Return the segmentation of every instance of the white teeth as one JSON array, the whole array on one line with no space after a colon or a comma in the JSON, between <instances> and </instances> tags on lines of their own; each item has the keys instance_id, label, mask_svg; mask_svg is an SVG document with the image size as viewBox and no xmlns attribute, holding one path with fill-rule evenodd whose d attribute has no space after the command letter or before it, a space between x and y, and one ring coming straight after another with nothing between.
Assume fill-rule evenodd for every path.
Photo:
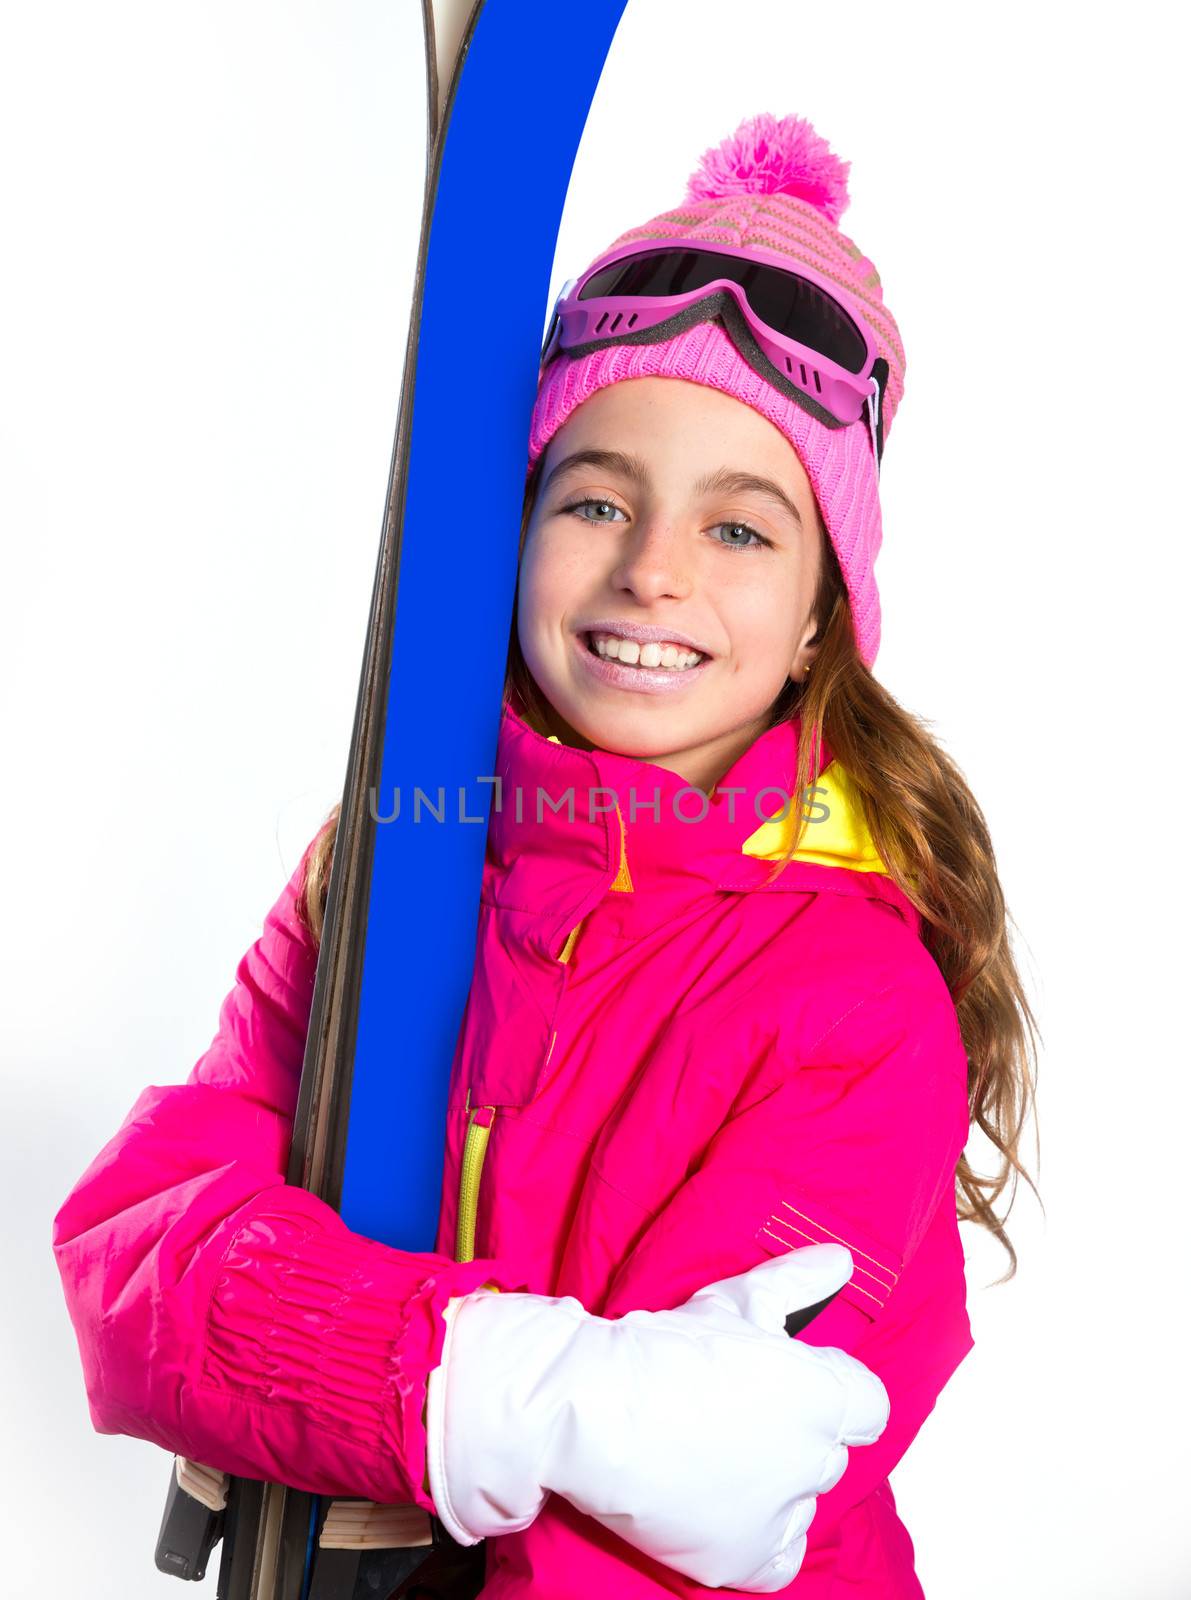
<instances>
[{"instance_id":1,"label":"white teeth","mask_svg":"<svg viewBox=\"0 0 1191 1600\"><path fill-rule=\"evenodd\" d=\"M602 658L616 660L623 664L667 669L677 671L688 670L703 659L702 653L683 649L673 644L662 645L654 642L641 646L638 642L609 635L591 635L596 651Z\"/></svg>"}]
</instances>

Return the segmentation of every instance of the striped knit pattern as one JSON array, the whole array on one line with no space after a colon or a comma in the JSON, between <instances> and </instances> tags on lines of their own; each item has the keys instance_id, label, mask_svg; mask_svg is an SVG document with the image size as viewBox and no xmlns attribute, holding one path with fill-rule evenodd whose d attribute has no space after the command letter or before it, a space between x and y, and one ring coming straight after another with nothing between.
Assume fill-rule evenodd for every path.
<instances>
[{"instance_id":1,"label":"striped knit pattern","mask_svg":"<svg viewBox=\"0 0 1191 1600\"><path fill-rule=\"evenodd\" d=\"M847 585L859 655L871 669L879 647L881 618L874 568L882 537L876 466L865 420L837 429L827 428L750 367L719 323L708 321L657 344L614 345L576 359L560 356L542 375L530 425L529 468L570 415L589 396L610 383L646 376L673 376L717 388L757 410L779 429L795 449L810 481ZM745 253L752 244L788 255L795 269L800 261L841 286L857 305L891 370L882 409L886 442L904 390L905 357L897 325L885 307L877 269L858 247L815 207L789 194L747 194L689 202L619 236L610 248L635 240L673 236L731 245Z\"/></svg>"}]
</instances>

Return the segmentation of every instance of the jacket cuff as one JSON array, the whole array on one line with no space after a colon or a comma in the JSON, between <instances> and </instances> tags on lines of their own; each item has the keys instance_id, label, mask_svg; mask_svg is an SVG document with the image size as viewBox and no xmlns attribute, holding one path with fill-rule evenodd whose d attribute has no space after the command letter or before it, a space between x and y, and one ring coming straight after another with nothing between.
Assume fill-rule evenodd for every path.
<instances>
[{"instance_id":1,"label":"jacket cuff","mask_svg":"<svg viewBox=\"0 0 1191 1600\"><path fill-rule=\"evenodd\" d=\"M324 1482L342 1476L342 1484L316 1492L368 1496L380 1503L414 1503L433 1514L435 1506L423 1487L427 1438L422 1420L428 1374L442 1360L447 1302L491 1282L509 1291L528 1287L491 1258L461 1264L431 1253L405 1253L340 1227L331 1231L310 1217L258 1212L236 1232L223 1258L210 1304L201 1379L202 1386L299 1415L302 1427L314 1430L306 1476Z\"/></svg>"},{"instance_id":2,"label":"jacket cuff","mask_svg":"<svg viewBox=\"0 0 1191 1600\"><path fill-rule=\"evenodd\" d=\"M447 1306L444 1317L446 1332L441 1361L430 1372L427 1385L426 1422L427 1440L427 1475L437 1515L450 1536L461 1546L471 1546L480 1541L462 1522L456 1512L445 1467L445 1399L446 1365L449 1361L454 1323L461 1301L453 1298Z\"/></svg>"}]
</instances>

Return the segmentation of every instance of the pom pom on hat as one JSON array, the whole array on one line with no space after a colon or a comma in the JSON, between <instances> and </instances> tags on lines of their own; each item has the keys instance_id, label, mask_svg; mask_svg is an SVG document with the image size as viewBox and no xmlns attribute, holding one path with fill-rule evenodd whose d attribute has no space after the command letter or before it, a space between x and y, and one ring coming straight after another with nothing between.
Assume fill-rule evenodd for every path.
<instances>
[{"instance_id":1,"label":"pom pom on hat","mask_svg":"<svg viewBox=\"0 0 1191 1600\"><path fill-rule=\"evenodd\" d=\"M851 165L837 157L808 121L793 114L779 120L767 112L742 121L734 133L701 155L699 169L689 178L684 202L711 200L735 194L789 194L810 204L835 226L848 206L847 176Z\"/></svg>"}]
</instances>

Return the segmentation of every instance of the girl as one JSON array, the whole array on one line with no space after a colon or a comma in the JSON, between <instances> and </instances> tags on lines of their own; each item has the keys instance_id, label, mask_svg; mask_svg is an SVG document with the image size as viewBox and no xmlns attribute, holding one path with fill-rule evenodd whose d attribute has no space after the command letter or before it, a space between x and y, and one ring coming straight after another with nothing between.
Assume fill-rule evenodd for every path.
<instances>
[{"instance_id":1,"label":"girl","mask_svg":"<svg viewBox=\"0 0 1191 1600\"><path fill-rule=\"evenodd\" d=\"M876 681L880 458L903 390L904 354L874 266L840 230L848 170L802 118L758 116L704 156L680 207L626 233L559 297L530 426L530 467L473 980L452 1066L440 1230L434 1254L404 1253L351 1233L327 1206L283 1181L335 835L334 815L312 843L239 968L213 1043L183 1086L148 1089L55 1218L55 1244L98 1430L134 1434L231 1472L434 1511L461 1545L486 1540L485 1600L742 1592L908 1597L922 1594L888 1479L971 1344L958 1220L977 1220L1013 1251L991 1206L1007 1181L1031 1094L1031 1016L1014 966L992 849L981 812L954 763ZM977 1177L962 1155L973 1119L1002 1152L995 1179ZM790 1340L785 1317L819 1312Z\"/></svg>"}]
</instances>

